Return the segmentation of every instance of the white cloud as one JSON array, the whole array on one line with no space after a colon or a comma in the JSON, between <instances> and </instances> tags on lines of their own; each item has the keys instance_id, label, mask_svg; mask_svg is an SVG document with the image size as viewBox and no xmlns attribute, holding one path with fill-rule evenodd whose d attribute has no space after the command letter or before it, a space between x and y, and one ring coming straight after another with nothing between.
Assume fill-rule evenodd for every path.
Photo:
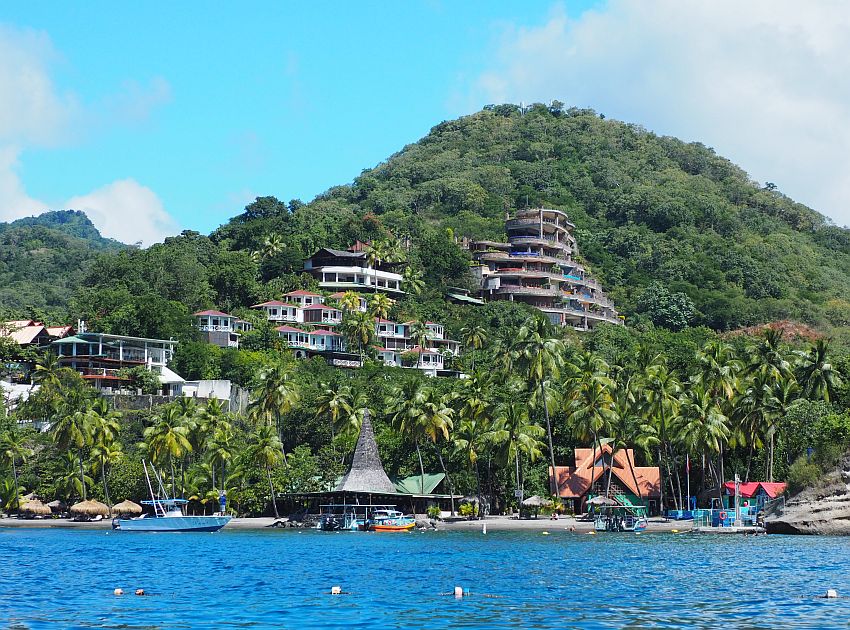
<instances>
[{"instance_id":1,"label":"white cloud","mask_svg":"<svg viewBox=\"0 0 850 630\"><path fill-rule=\"evenodd\" d=\"M758 181L774 181L784 193L830 216L839 224L850 224L850 150L850 37L850 3L826 0L801 4L792 0L718 0L710 3L691 0L612 0L600 10L589 11L573 19L557 4L544 24L537 26L510 26L502 32L492 66L477 78L469 103L561 100L572 105L592 107L606 115L643 125L659 133L675 135L687 141L702 141L739 164Z\"/></svg>"},{"instance_id":2,"label":"white cloud","mask_svg":"<svg viewBox=\"0 0 850 630\"><path fill-rule=\"evenodd\" d=\"M142 242L145 246L160 241L166 236L177 233L178 227L173 219L165 210L161 201L151 189L141 185L132 178L113 182L86 195L75 197L67 201L65 207L77 210L83 210L104 235L126 243Z\"/></svg>"},{"instance_id":3,"label":"white cloud","mask_svg":"<svg viewBox=\"0 0 850 630\"><path fill-rule=\"evenodd\" d=\"M74 95L60 93L51 77L50 66L58 57L47 34L30 30L18 30L0 24L0 222L40 213L49 208L71 208L84 210L103 235L129 243L141 241L147 245L177 231L177 226L153 191L132 179L122 179L103 186L89 193L60 203L57 199L41 200L31 197L20 178L21 158L27 148L45 148L68 142L86 120L99 119L102 125L136 123L145 121L155 107L170 100L170 87L164 78L156 77L147 86L128 80L116 95L105 99L105 115L95 115L104 105L88 108L81 107Z\"/></svg>"}]
</instances>

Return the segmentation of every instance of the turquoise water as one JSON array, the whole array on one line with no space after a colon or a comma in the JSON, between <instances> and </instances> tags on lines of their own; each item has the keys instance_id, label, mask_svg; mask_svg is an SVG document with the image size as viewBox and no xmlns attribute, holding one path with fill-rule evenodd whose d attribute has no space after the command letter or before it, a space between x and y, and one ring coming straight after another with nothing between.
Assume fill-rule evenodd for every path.
<instances>
[{"instance_id":1,"label":"turquoise water","mask_svg":"<svg viewBox=\"0 0 850 630\"><path fill-rule=\"evenodd\" d=\"M461 627L465 628L674 627L849 627L850 598L817 599L828 587L850 596L850 540L844 538L703 536L686 534L588 535L554 531L548 536L526 532L373 534L282 531L224 531L214 534L143 534L69 530L0 529L0 628L207 628L228 625L252 628L390 628ZM471 591L471 596L460 600L446 595L457 584ZM350 594L335 597L325 593L337 584ZM151 597L135 597L131 591L143 587ZM129 593L121 597L111 595L117 586Z\"/></svg>"}]
</instances>

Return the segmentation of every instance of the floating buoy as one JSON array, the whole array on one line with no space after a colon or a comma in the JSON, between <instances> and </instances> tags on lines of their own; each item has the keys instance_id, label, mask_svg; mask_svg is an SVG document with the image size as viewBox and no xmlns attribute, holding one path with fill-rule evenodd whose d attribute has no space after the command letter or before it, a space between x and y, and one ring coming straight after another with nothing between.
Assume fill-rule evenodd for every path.
<instances>
[{"instance_id":1,"label":"floating buoy","mask_svg":"<svg viewBox=\"0 0 850 630\"><path fill-rule=\"evenodd\" d=\"M596 535L596 531L590 530L592 531L585 532L589 535Z\"/></svg>"},{"instance_id":2,"label":"floating buoy","mask_svg":"<svg viewBox=\"0 0 850 630\"><path fill-rule=\"evenodd\" d=\"M113 594L116 596L120 596L124 594L124 593L123 589L119 588L115 588L117 589L114 589Z\"/></svg>"},{"instance_id":3,"label":"floating buoy","mask_svg":"<svg viewBox=\"0 0 850 630\"><path fill-rule=\"evenodd\" d=\"M679 530L677 529L670 529L671 533L679 533Z\"/></svg>"},{"instance_id":4,"label":"floating buoy","mask_svg":"<svg viewBox=\"0 0 850 630\"><path fill-rule=\"evenodd\" d=\"M838 598L838 594L836 590L832 589L828 589L826 593L825 598Z\"/></svg>"},{"instance_id":5,"label":"floating buoy","mask_svg":"<svg viewBox=\"0 0 850 630\"><path fill-rule=\"evenodd\" d=\"M549 535L549 532L548 531L544 531L543 530L542 535Z\"/></svg>"},{"instance_id":6,"label":"floating buoy","mask_svg":"<svg viewBox=\"0 0 850 630\"><path fill-rule=\"evenodd\" d=\"M342 594L341 587L339 586L332 586L331 590L331 594L334 595L338 595Z\"/></svg>"},{"instance_id":7,"label":"floating buoy","mask_svg":"<svg viewBox=\"0 0 850 630\"><path fill-rule=\"evenodd\" d=\"M454 589L454 594L455 598L459 599L463 598L464 594L463 588L460 586L455 586Z\"/></svg>"},{"instance_id":8,"label":"floating buoy","mask_svg":"<svg viewBox=\"0 0 850 630\"><path fill-rule=\"evenodd\" d=\"M139 588L135 590L135 595L140 596L144 596L145 594L145 593L144 589L140 588Z\"/></svg>"}]
</instances>

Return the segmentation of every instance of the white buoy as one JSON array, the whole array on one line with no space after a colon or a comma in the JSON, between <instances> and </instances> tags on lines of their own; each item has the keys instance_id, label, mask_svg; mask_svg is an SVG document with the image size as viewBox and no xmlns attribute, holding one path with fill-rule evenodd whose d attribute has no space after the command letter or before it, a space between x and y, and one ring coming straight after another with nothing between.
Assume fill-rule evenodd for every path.
<instances>
[{"instance_id":1,"label":"white buoy","mask_svg":"<svg viewBox=\"0 0 850 630\"><path fill-rule=\"evenodd\" d=\"M543 531L542 534L543 535L549 535L551 534L547 531Z\"/></svg>"},{"instance_id":2,"label":"white buoy","mask_svg":"<svg viewBox=\"0 0 850 630\"><path fill-rule=\"evenodd\" d=\"M334 595L339 595L342 593L341 588L340 586L332 586L331 590L331 594Z\"/></svg>"},{"instance_id":3,"label":"white buoy","mask_svg":"<svg viewBox=\"0 0 850 630\"><path fill-rule=\"evenodd\" d=\"M138 588L137 590L136 588L135 595L138 596L144 596L145 594L145 593L144 589L140 588Z\"/></svg>"},{"instance_id":4,"label":"white buoy","mask_svg":"<svg viewBox=\"0 0 850 630\"><path fill-rule=\"evenodd\" d=\"M463 589L461 586L455 586L454 589L454 594L455 598L459 599L463 598L464 594Z\"/></svg>"},{"instance_id":5,"label":"white buoy","mask_svg":"<svg viewBox=\"0 0 850 630\"><path fill-rule=\"evenodd\" d=\"M120 596L124 594L124 593L123 589L119 588L115 588L117 589L114 589L113 594L116 596Z\"/></svg>"},{"instance_id":6,"label":"white buoy","mask_svg":"<svg viewBox=\"0 0 850 630\"><path fill-rule=\"evenodd\" d=\"M838 594L836 590L834 589L828 589L825 596L827 598L838 598Z\"/></svg>"}]
</instances>

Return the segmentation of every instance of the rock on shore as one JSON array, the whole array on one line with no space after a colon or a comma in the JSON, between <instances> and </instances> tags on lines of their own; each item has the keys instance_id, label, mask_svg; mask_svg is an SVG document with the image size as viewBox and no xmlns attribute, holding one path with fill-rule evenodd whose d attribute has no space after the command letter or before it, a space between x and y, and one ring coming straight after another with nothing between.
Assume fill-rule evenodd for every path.
<instances>
[{"instance_id":1,"label":"rock on shore","mask_svg":"<svg viewBox=\"0 0 850 630\"><path fill-rule=\"evenodd\" d=\"M846 455L837 469L827 475L814 487L804 490L787 501L784 509L780 514L767 517L765 523L767 532L771 534L817 534L850 535L850 455Z\"/></svg>"}]
</instances>

